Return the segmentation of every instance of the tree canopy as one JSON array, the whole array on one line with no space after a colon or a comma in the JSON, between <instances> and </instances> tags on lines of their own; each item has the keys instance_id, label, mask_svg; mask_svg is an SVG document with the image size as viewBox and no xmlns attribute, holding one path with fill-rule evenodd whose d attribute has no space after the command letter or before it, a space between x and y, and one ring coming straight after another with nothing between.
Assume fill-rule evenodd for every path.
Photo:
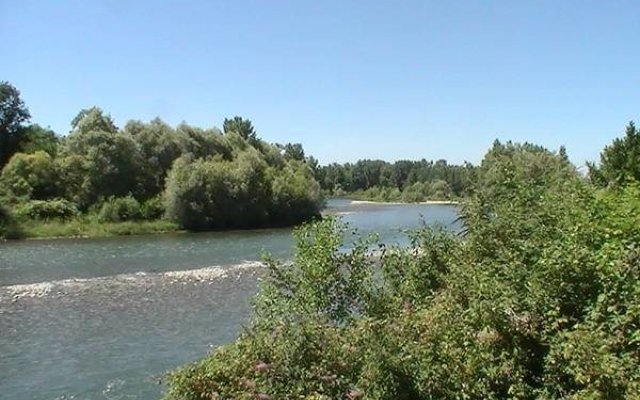
<instances>
[{"instance_id":1,"label":"tree canopy","mask_svg":"<svg viewBox=\"0 0 640 400\"><path fill-rule=\"evenodd\" d=\"M402 200L406 201L439 200L465 196L468 192L473 180L475 167L468 163L461 165L449 165L446 160L430 161L424 160L416 161L402 160L391 163L380 160L370 160L366 159L351 163L340 164L334 163L320 167L316 171L316 177L323 190L338 195L347 194L366 197L372 200Z\"/></svg>"},{"instance_id":2,"label":"tree canopy","mask_svg":"<svg viewBox=\"0 0 640 400\"><path fill-rule=\"evenodd\" d=\"M14 86L3 80L0 84L0 167L4 166L9 159L17 150L24 131L23 126L30 118L30 113L24 102L20 97L20 93Z\"/></svg>"},{"instance_id":3,"label":"tree canopy","mask_svg":"<svg viewBox=\"0 0 640 400\"><path fill-rule=\"evenodd\" d=\"M588 164L589 174L593 182L601 186L614 185L623 185L630 180L640 181L640 131L632 120L626 127L625 134L622 138L617 138L601 152L600 160L600 164L598 165L592 163Z\"/></svg>"},{"instance_id":4,"label":"tree canopy","mask_svg":"<svg viewBox=\"0 0 640 400\"><path fill-rule=\"evenodd\" d=\"M0 174L0 200L15 211L43 209L43 202L50 202L52 210L63 208L76 209L85 214L97 214L102 221L119 221L144 218L167 218L183 228L195 230L262 227L296 224L318 216L323 203L321 192L313 171L316 165L309 163L300 144L270 144L259 138L251 121L240 117L224 120L224 132L214 127L204 129L183 123L174 128L157 118L149 122L128 121L121 130L116 125L110 115L98 107L91 107L80 111L71 122L71 132L61 139L52 132L37 125L23 126L27 113L6 126L20 131L21 139L12 151L12 156ZM9 103L26 109L18 97L19 93L12 89ZM28 211L21 214L28 216L44 213Z\"/></svg>"}]
</instances>

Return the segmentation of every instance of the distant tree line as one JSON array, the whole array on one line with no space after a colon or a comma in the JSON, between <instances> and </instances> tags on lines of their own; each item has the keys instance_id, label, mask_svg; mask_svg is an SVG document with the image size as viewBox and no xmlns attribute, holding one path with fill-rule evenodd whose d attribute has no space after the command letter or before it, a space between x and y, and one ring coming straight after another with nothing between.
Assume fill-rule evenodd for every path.
<instances>
[{"instance_id":1,"label":"distant tree line","mask_svg":"<svg viewBox=\"0 0 640 400\"><path fill-rule=\"evenodd\" d=\"M222 131L216 128L203 129L183 123L174 128L158 118L148 122L132 120L119 129L110 116L97 107L81 110L71 122L71 132L65 137L57 137L52 131L28 123L30 116L16 89L7 82L1 82L0 90L0 204L16 215L36 219L67 218L81 214L93 214L108 222L131 220L169 218L184 228L194 230L240 228L295 224L318 215L322 205L321 191L310 163L299 144L270 144L259 138L250 120L239 117L224 120ZM10 214L5 209L1 215Z\"/></svg>"},{"instance_id":2,"label":"distant tree line","mask_svg":"<svg viewBox=\"0 0 640 400\"><path fill-rule=\"evenodd\" d=\"M393 200L416 201L431 199L448 199L462 197L467 193L474 179L475 167L468 162L461 165L449 165L446 160L430 161L424 159L419 161L413 161L403 160L392 163L380 160L361 160L354 163L339 164L335 163L317 168L316 177L323 190L335 195L354 194L360 197L367 197L373 200Z\"/></svg>"}]
</instances>

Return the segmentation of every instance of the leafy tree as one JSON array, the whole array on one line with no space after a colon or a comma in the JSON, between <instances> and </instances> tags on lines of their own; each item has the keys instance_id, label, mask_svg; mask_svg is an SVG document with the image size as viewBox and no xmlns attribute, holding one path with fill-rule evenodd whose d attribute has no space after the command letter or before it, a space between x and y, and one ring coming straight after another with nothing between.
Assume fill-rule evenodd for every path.
<instances>
[{"instance_id":1,"label":"leafy tree","mask_svg":"<svg viewBox=\"0 0 640 400\"><path fill-rule=\"evenodd\" d=\"M124 128L124 133L132 137L138 147L140 154L140 170L137 174L141 192L141 197L145 199L156 196L163 191L167 175L174 161L185 151L192 150L185 148L184 144L188 139L181 142L180 137L174 129L158 118L147 124L137 121L129 121Z\"/></svg>"},{"instance_id":2,"label":"leafy tree","mask_svg":"<svg viewBox=\"0 0 640 400\"><path fill-rule=\"evenodd\" d=\"M270 197L266 173L266 164L254 150L242 154L235 161L194 160L184 157L177 160L167 179L166 200L165 206L169 218L174 220L187 229L199 230L212 229L244 228L265 225L268 220L267 207Z\"/></svg>"},{"instance_id":3,"label":"leafy tree","mask_svg":"<svg viewBox=\"0 0 640 400\"><path fill-rule=\"evenodd\" d=\"M52 157L47 153L43 151L38 151L32 154L17 153L12 157L8 164L4 167L0 176L0 185L6 191L5 196L11 198L24 201L29 200L44 200L51 199L59 195L60 189L57 183L58 174L56 166Z\"/></svg>"},{"instance_id":4,"label":"leafy tree","mask_svg":"<svg viewBox=\"0 0 640 400\"><path fill-rule=\"evenodd\" d=\"M589 174L593 182L601 186L614 185L623 185L631 180L640 180L640 131L635 125L632 120L626 127L624 138L617 138L601 152L601 158L599 167L592 163L588 163Z\"/></svg>"},{"instance_id":5,"label":"leafy tree","mask_svg":"<svg viewBox=\"0 0 640 400\"><path fill-rule=\"evenodd\" d=\"M37 124L33 124L24 128L22 139L19 146L19 151L26 154L34 153L38 151L43 151L54 157L56 156L59 143L59 139L55 132L48 128L44 128Z\"/></svg>"},{"instance_id":6,"label":"leafy tree","mask_svg":"<svg viewBox=\"0 0 640 400\"><path fill-rule=\"evenodd\" d=\"M83 156L79 155L66 155L68 156L56 157L55 162L56 168L59 174L58 179L60 183L62 197L71 201L80 206L85 210L93 204L91 201L92 197L91 192L92 188L90 179L88 179L90 169L92 168L91 162Z\"/></svg>"},{"instance_id":7,"label":"leafy tree","mask_svg":"<svg viewBox=\"0 0 640 400\"><path fill-rule=\"evenodd\" d=\"M98 131L115 133L119 130L115 125L110 115L105 115L104 111L98 107L95 106L88 109L81 110L72 121L71 124L73 130L72 133L78 134L82 134L94 131Z\"/></svg>"},{"instance_id":8,"label":"leafy tree","mask_svg":"<svg viewBox=\"0 0 640 400\"><path fill-rule=\"evenodd\" d=\"M217 156L230 161L233 157L232 151L239 146L237 142L235 147L230 141L231 133L227 137L223 137L222 133L216 129L206 130L190 126L184 123L176 127L176 133L181 149L182 154L190 154L196 158L211 158ZM246 146L245 142L241 140L241 146Z\"/></svg>"},{"instance_id":9,"label":"leafy tree","mask_svg":"<svg viewBox=\"0 0 640 400\"><path fill-rule=\"evenodd\" d=\"M17 150L24 133L23 124L30 119L30 114L26 106L20 96L20 92L13 86L5 81L0 81L0 168L6 164L10 158Z\"/></svg>"},{"instance_id":10,"label":"leafy tree","mask_svg":"<svg viewBox=\"0 0 640 400\"><path fill-rule=\"evenodd\" d=\"M284 147L284 157L289 160L305 161L305 153L303 148L300 143L287 143Z\"/></svg>"},{"instance_id":11,"label":"leafy tree","mask_svg":"<svg viewBox=\"0 0 640 400\"><path fill-rule=\"evenodd\" d=\"M110 118L105 116L99 109L93 108L88 111L84 110L74 120L74 131L65 139L61 151L63 157L78 157L82 159L81 163L86 172L83 183L78 185L85 188L80 204L84 208L102 199L112 196L122 197L131 193L140 194L141 190L137 176L141 168L142 159L137 145L130 135L114 130L108 131L103 129L116 129L110 122Z\"/></svg>"},{"instance_id":12,"label":"leafy tree","mask_svg":"<svg viewBox=\"0 0 640 400\"><path fill-rule=\"evenodd\" d=\"M322 205L322 198L319 185L314 178L312 169L306 164L298 160L294 160L286 165L275 177L272 184L273 202L271 206L270 217L274 222L283 225L296 224L302 222L312 216L318 216Z\"/></svg>"},{"instance_id":13,"label":"leafy tree","mask_svg":"<svg viewBox=\"0 0 640 400\"><path fill-rule=\"evenodd\" d=\"M250 142L250 143L254 143L257 139L257 135L251 121L243 118L239 116L236 116L231 119L225 119L223 123L223 130L226 135L231 132L235 132L238 134L244 139Z\"/></svg>"}]
</instances>

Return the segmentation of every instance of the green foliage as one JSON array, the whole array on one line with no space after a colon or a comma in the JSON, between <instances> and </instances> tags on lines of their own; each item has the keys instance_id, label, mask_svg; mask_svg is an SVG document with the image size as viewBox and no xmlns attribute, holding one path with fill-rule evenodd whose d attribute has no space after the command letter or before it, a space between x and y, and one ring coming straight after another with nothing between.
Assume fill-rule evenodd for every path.
<instances>
[{"instance_id":1,"label":"green foliage","mask_svg":"<svg viewBox=\"0 0 640 400\"><path fill-rule=\"evenodd\" d=\"M30 118L30 113L20 96L20 92L8 82L4 81L0 81L0 168L2 168L16 151L18 151L24 132L24 128L23 123L27 122Z\"/></svg>"},{"instance_id":2,"label":"green foliage","mask_svg":"<svg viewBox=\"0 0 640 400\"><path fill-rule=\"evenodd\" d=\"M78 134L85 134L94 131L99 131L112 133L116 133L118 129L115 125L110 115L105 115L104 111L98 107L95 106L88 109L81 110L71 122L73 130L72 132Z\"/></svg>"},{"instance_id":3,"label":"green foliage","mask_svg":"<svg viewBox=\"0 0 640 400\"><path fill-rule=\"evenodd\" d=\"M234 132L238 134L245 140L250 142L254 142L258 139L254 128L250 120L244 119L240 116L236 116L231 119L225 119L223 123L223 130L225 134L229 133Z\"/></svg>"},{"instance_id":4,"label":"green foliage","mask_svg":"<svg viewBox=\"0 0 640 400\"><path fill-rule=\"evenodd\" d=\"M322 198L319 185L313 177L313 172L307 164L301 161L295 159L286 164L283 170L278 173L273 180L272 185L272 198L270 208L270 218L274 223L278 222L282 225L299 223L307 219L311 216L315 216L319 215L322 204Z\"/></svg>"},{"instance_id":5,"label":"green foliage","mask_svg":"<svg viewBox=\"0 0 640 400\"><path fill-rule=\"evenodd\" d=\"M624 138L616 138L610 145L605 147L601 154L600 165L588 164L589 172L592 181L600 186L615 185L623 185L631 180L640 180L640 131L635 125L632 120L626 127Z\"/></svg>"},{"instance_id":6,"label":"green foliage","mask_svg":"<svg viewBox=\"0 0 640 400\"><path fill-rule=\"evenodd\" d=\"M171 127L158 118L148 123L137 121L129 121L124 128L124 133L132 137L138 147L140 155L139 170L137 174L141 193L140 197L144 199L159 195L164 189L166 177L174 162L182 153L196 151L186 144L193 143L194 137L185 135L181 136ZM183 126L181 132L192 132Z\"/></svg>"},{"instance_id":7,"label":"green foliage","mask_svg":"<svg viewBox=\"0 0 640 400\"><path fill-rule=\"evenodd\" d=\"M254 152L243 153L236 161L215 161L180 159L176 162L168 178L165 204L168 217L186 228L195 230L239 228L263 225L267 219L267 211L265 202L268 198L265 177L266 164Z\"/></svg>"},{"instance_id":8,"label":"green foliage","mask_svg":"<svg viewBox=\"0 0 640 400\"><path fill-rule=\"evenodd\" d=\"M160 219L166 215L184 228L198 230L291 225L318 216L322 203L321 192L314 175L317 169L317 162L311 158L307 160L301 144L273 145L259 139L250 120L239 117L224 120L224 134L218 128L202 129L183 123L174 128L157 118L149 122L129 121L122 130L118 128L109 114L96 107L81 110L71 122L72 131L65 137L59 140L53 131L34 125L24 126L30 116L16 89L6 82L0 82L0 166L4 166L0 175L0 201L7 206L16 207L20 215L41 220L68 215L55 207L73 203L85 215L98 214L98 223Z\"/></svg>"},{"instance_id":9,"label":"green foliage","mask_svg":"<svg viewBox=\"0 0 640 400\"><path fill-rule=\"evenodd\" d=\"M296 232L297 254L291 263L280 263L267 259L268 268L256 300L254 320L235 342L222 347L203 360L173 373L169 378L169 399L255 398L376 399L635 398L640 394L640 281L637 213L640 202L637 185L616 191L598 192L576 172L563 151L554 153L537 146L496 142L481 164L471 196L462 206L463 236L426 228L415 234L408 248L382 246L374 252L370 241L344 242L345 227L331 218L304 228Z\"/></svg>"},{"instance_id":10,"label":"green foliage","mask_svg":"<svg viewBox=\"0 0 640 400\"><path fill-rule=\"evenodd\" d=\"M128 196L124 197L111 197L104 201L98 213L98 220L101 222L118 222L139 220L143 218L142 208L139 202L132 196Z\"/></svg>"},{"instance_id":11,"label":"green foliage","mask_svg":"<svg viewBox=\"0 0 640 400\"><path fill-rule=\"evenodd\" d=\"M78 216L79 212L75 204L63 199L56 199L52 200L33 200L23 203L16 207L16 215L36 220L47 220L54 219L67 220L72 218Z\"/></svg>"},{"instance_id":12,"label":"green foliage","mask_svg":"<svg viewBox=\"0 0 640 400\"><path fill-rule=\"evenodd\" d=\"M165 214L164 201L162 196L158 195L145 201L141 206L141 215L143 219L148 220L155 220L163 218Z\"/></svg>"},{"instance_id":13,"label":"green foliage","mask_svg":"<svg viewBox=\"0 0 640 400\"><path fill-rule=\"evenodd\" d=\"M141 169L141 158L136 144L132 137L124 133L101 130L86 130L95 125L103 125L92 121L84 123L81 119L78 123L79 128L67 137L64 142L61 151L63 158L74 157L78 164L82 166L83 173L73 173L81 182L74 182L74 186L82 188L77 200L84 209L104 198L111 196L125 196L131 193L139 194L138 174ZM91 114L84 117L89 118Z\"/></svg>"},{"instance_id":14,"label":"green foliage","mask_svg":"<svg viewBox=\"0 0 640 400\"><path fill-rule=\"evenodd\" d=\"M21 230L11 212L6 208L0 205L0 239L14 239L21 238L23 235Z\"/></svg>"},{"instance_id":15,"label":"green foliage","mask_svg":"<svg viewBox=\"0 0 640 400\"><path fill-rule=\"evenodd\" d=\"M333 163L316 169L316 177L322 188L336 195L340 192L346 191L348 196L364 200L417 202L428 200L447 200L467 195L475 175L475 168L467 163L463 165L448 165L446 161L440 160L435 162L423 160L419 161L398 161L393 164L378 160L360 160L354 164L348 163L341 165ZM402 193L396 196L396 191Z\"/></svg>"},{"instance_id":16,"label":"green foliage","mask_svg":"<svg viewBox=\"0 0 640 400\"><path fill-rule=\"evenodd\" d=\"M52 157L47 153L43 151L38 151L32 154L17 153L12 157L8 164L4 167L0 176L0 186L6 197L24 201L32 199L44 200L53 198L57 196L60 190L56 183L57 181L57 169Z\"/></svg>"},{"instance_id":17,"label":"green foliage","mask_svg":"<svg viewBox=\"0 0 640 400\"><path fill-rule=\"evenodd\" d=\"M297 223L318 215L321 204L320 190L309 167L304 162L296 161L284 162L281 169L269 165L263 154L247 144L244 151L237 151L232 161L219 158L194 160L190 157L183 157L177 160L169 174L165 196L165 205L167 216L185 228L194 230L240 228L285 225ZM244 140L238 136L235 140Z\"/></svg>"},{"instance_id":18,"label":"green foliage","mask_svg":"<svg viewBox=\"0 0 640 400\"><path fill-rule=\"evenodd\" d=\"M188 154L194 158L210 159L215 157L227 160L232 160L234 151L240 151L246 149L247 143L237 134L224 136L217 128L206 130L190 126L183 123L176 128L176 132L180 146L181 154ZM237 141L228 136L237 136Z\"/></svg>"},{"instance_id":19,"label":"green foliage","mask_svg":"<svg viewBox=\"0 0 640 400\"><path fill-rule=\"evenodd\" d=\"M304 149L300 143L291 144L293 143L288 143L283 147L284 153L284 157L289 160L305 161L305 156Z\"/></svg>"},{"instance_id":20,"label":"green foliage","mask_svg":"<svg viewBox=\"0 0 640 400\"><path fill-rule=\"evenodd\" d=\"M43 151L47 153L52 157L56 156L59 139L53 131L42 127L36 124L25 127L22 139L19 145L19 152L30 154L35 153L39 151Z\"/></svg>"},{"instance_id":21,"label":"green foliage","mask_svg":"<svg viewBox=\"0 0 640 400\"><path fill-rule=\"evenodd\" d=\"M133 235L150 234L170 232L175 232L179 230L178 226L172 222L164 220L142 221L108 222L101 222L97 220L97 216L89 214L83 214L69 220L60 220L56 219L44 220L30 220L20 221L20 237L47 238L72 237L102 237L126 235Z\"/></svg>"}]
</instances>

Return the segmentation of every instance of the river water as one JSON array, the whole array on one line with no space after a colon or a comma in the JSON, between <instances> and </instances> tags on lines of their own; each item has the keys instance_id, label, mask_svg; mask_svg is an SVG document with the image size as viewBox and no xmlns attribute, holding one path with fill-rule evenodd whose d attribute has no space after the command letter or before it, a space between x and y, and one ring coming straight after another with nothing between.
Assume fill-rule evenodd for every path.
<instances>
[{"instance_id":1,"label":"river water","mask_svg":"<svg viewBox=\"0 0 640 400\"><path fill-rule=\"evenodd\" d=\"M250 315L250 300L256 289L261 268L258 261L265 250L277 258L286 259L292 256L293 242L290 229L267 230L86 239L41 240L0 243L0 399L159 399L164 388L158 382L164 373L185 363L199 359L213 347L233 340ZM344 221L364 235L376 232L384 243L406 243L405 230L415 229L424 223L439 224L453 230L458 230L456 207L439 205L386 205L354 204L347 200L331 199L328 204L327 212L338 214Z\"/></svg>"}]
</instances>

